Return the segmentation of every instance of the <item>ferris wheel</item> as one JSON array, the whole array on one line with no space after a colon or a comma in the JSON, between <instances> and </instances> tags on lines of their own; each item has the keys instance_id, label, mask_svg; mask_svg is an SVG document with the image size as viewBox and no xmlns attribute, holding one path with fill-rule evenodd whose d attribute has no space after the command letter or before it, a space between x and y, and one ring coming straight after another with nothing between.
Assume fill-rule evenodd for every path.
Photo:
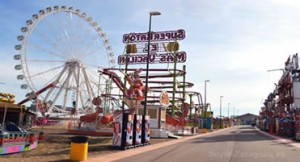
<instances>
[{"instance_id":1,"label":"ferris wheel","mask_svg":"<svg viewBox=\"0 0 300 162\"><path fill-rule=\"evenodd\" d=\"M100 94L108 91L107 86L108 79L103 76L99 75L98 70L104 68L111 68L115 67L115 60L110 43L100 25L85 13L72 7L60 6L55 6L40 10L37 14L33 14L31 19L26 21L26 26L21 28L22 34L17 37L19 44L14 47L17 53L14 57L20 63L14 67L22 73L16 77L19 80L25 80L26 84L21 85L21 89L28 89L33 92L37 92L41 89L45 89L43 93L38 95L40 99L48 104L47 113L51 113L55 110L63 112L68 108L72 107L79 108L93 108L92 100Z\"/></svg>"}]
</instances>

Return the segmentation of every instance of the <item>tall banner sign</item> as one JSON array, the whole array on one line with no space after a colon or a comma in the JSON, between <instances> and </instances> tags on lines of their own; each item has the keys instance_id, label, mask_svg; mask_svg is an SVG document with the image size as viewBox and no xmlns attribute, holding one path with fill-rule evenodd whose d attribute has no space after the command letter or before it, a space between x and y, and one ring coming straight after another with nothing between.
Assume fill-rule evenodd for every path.
<instances>
[{"instance_id":1,"label":"tall banner sign","mask_svg":"<svg viewBox=\"0 0 300 162\"><path fill-rule=\"evenodd\" d=\"M173 43L182 40L185 38L185 30L181 29L177 30L167 31L151 32L149 38L148 32L144 33L131 33L123 35L123 41L126 45L126 53L128 54L123 55L119 55L118 60L118 65L125 65L126 63L131 64L147 64L148 54L149 50L149 64L153 64L174 63L175 53L176 55L176 63L182 63L186 62L187 56L185 51L178 51L180 45ZM148 44L150 38L150 47L148 50Z\"/></svg>"}]
</instances>

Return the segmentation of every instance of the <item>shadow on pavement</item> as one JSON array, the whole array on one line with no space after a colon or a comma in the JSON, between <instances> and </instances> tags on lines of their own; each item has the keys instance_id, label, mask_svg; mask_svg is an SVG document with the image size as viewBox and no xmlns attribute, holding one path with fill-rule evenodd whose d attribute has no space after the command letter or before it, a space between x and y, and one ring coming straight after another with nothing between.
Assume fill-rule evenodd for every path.
<instances>
[{"instance_id":1,"label":"shadow on pavement","mask_svg":"<svg viewBox=\"0 0 300 162\"><path fill-rule=\"evenodd\" d=\"M238 128L229 132L222 132L225 134L212 135L208 137L203 137L192 140L192 142L199 143L199 142L203 143L210 142L217 142L236 141L242 141L246 142L257 141L275 140L273 138L266 136L260 133L251 126L245 126Z\"/></svg>"}]
</instances>

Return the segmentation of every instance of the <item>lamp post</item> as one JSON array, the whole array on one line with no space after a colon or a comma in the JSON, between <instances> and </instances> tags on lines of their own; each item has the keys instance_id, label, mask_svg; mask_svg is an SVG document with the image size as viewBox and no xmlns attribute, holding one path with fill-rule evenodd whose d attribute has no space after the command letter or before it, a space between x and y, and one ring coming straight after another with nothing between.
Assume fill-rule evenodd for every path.
<instances>
[{"instance_id":1,"label":"lamp post","mask_svg":"<svg viewBox=\"0 0 300 162\"><path fill-rule=\"evenodd\" d=\"M228 103L228 119L230 117L229 114L229 107L231 103Z\"/></svg>"},{"instance_id":2,"label":"lamp post","mask_svg":"<svg viewBox=\"0 0 300 162\"><path fill-rule=\"evenodd\" d=\"M278 69L275 69L267 70L267 72L278 71L282 71L284 74L284 69L282 68Z\"/></svg>"},{"instance_id":3,"label":"lamp post","mask_svg":"<svg viewBox=\"0 0 300 162\"><path fill-rule=\"evenodd\" d=\"M161 15L161 13L157 11L151 11L149 14L149 24L148 39L148 44L147 59L146 71L145 92L144 97L145 95L144 104L144 115L146 115L147 102L147 98L148 84L149 67L149 63L150 51L151 33L151 22L152 16L156 16Z\"/></svg>"},{"instance_id":4,"label":"lamp post","mask_svg":"<svg viewBox=\"0 0 300 162\"><path fill-rule=\"evenodd\" d=\"M207 128L207 118L206 120L207 115L206 117L207 112L206 97L206 88L207 82L211 81L209 80L205 80L204 85L204 111L205 109L204 114L204 128Z\"/></svg>"},{"instance_id":5,"label":"lamp post","mask_svg":"<svg viewBox=\"0 0 300 162\"><path fill-rule=\"evenodd\" d=\"M145 120L147 105L147 99L148 83L149 67L150 50L151 34L151 22L152 16L156 16L161 15L161 13L157 11L153 11L149 12L149 23L148 40L148 46L147 57L146 74L145 87L145 91L144 98L145 96L144 103L144 110L143 115L144 113L142 120L142 143L146 142L145 141Z\"/></svg>"},{"instance_id":6,"label":"lamp post","mask_svg":"<svg viewBox=\"0 0 300 162\"><path fill-rule=\"evenodd\" d=\"M221 113L222 109L222 100L223 96L220 96L220 128L222 128L221 124L222 126L222 122L221 117L222 115L222 111Z\"/></svg>"},{"instance_id":7,"label":"lamp post","mask_svg":"<svg viewBox=\"0 0 300 162\"><path fill-rule=\"evenodd\" d=\"M230 103L228 103L228 126L231 127L230 121L230 117L229 112Z\"/></svg>"},{"instance_id":8,"label":"lamp post","mask_svg":"<svg viewBox=\"0 0 300 162\"><path fill-rule=\"evenodd\" d=\"M233 125L235 125L235 106L233 106Z\"/></svg>"}]
</instances>

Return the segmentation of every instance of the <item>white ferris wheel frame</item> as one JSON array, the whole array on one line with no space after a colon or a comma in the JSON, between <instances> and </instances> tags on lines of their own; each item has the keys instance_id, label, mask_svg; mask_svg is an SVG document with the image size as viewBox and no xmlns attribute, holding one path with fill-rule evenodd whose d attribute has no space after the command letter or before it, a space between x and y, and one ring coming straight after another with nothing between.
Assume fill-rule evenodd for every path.
<instances>
[{"instance_id":1,"label":"white ferris wheel frame","mask_svg":"<svg viewBox=\"0 0 300 162\"><path fill-rule=\"evenodd\" d=\"M15 60L21 60L21 65L16 65L15 68L17 70L22 70L23 74L16 77L21 80L25 79L27 84L22 85L21 87L25 88L29 87L33 92L39 90L35 86L30 76L30 73L27 65L27 61L26 57L27 55L26 50L32 33L39 22L44 19L48 16L54 13L64 12L69 13L75 15L84 20L98 33L99 37L103 40L103 44L105 49L108 60L108 67L115 67L115 59L113 51L112 53L112 48L105 34L102 29L97 22L93 21L93 18L88 16L86 13L82 12L78 9L74 9L73 7L60 6L56 6L52 7L48 7L44 10L40 10L38 14L34 14L31 19L26 21L26 27L22 27L21 30L23 34L18 36L17 39L22 43L15 46L15 49L21 53L14 56ZM95 97L95 95L91 88L92 88L91 84L85 69L85 65L78 62L67 62L62 70L56 79L55 84L59 82L63 74L67 72L67 77L62 85L59 89L47 112L47 113L51 113L52 109L56 107L54 105L57 99L61 94L64 87L67 86L69 77L73 74L76 79L77 89L79 86L79 76L81 72L85 80L85 85L88 91L89 96ZM51 87L43 99L45 101L47 101L50 95L55 87ZM79 94L76 95L76 101L81 100L81 103L83 103L82 99ZM64 101L62 107L66 107L66 92L64 95ZM75 108L78 109L78 103ZM60 109L56 110L64 111ZM89 102L92 103L91 99ZM78 89L77 92L79 93Z\"/></svg>"}]
</instances>

